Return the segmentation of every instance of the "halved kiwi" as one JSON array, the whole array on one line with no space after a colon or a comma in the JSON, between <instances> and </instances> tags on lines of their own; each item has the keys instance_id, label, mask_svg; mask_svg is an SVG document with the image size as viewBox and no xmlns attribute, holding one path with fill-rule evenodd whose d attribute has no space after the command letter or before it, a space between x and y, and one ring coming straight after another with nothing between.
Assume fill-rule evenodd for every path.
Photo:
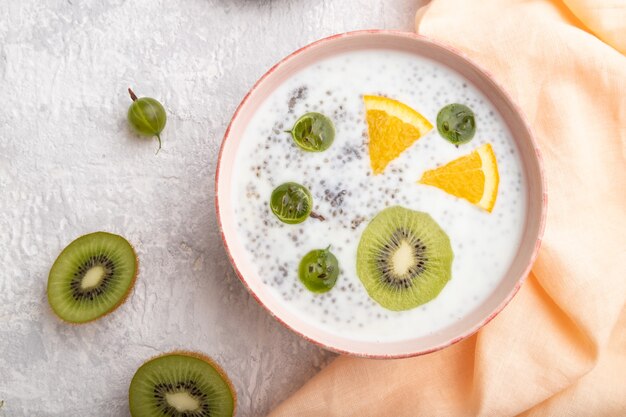
<instances>
[{"instance_id":1,"label":"halved kiwi","mask_svg":"<svg viewBox=\"0 0 626 417\"><path fill-rule=\"evenodd\" d=\"M357 273L370 297L386 308L392 310L408 310L432 300L439 294L451 277L451 268L454 255L447 235L429 214L397 206L383 210L373 218L362 234L357 251Z\"/></svg>"},{"instance_id":2,"label":"halved kiwi","mask_svg":"<svg viewBox=\"0 0 626 417\"><path fill-rule=\"evenodd\" d=\"M65 321L72 323L82 323L91 321L110 313L123 303L133 286L137 271L137 258L134 250L127 240L118 235L104 232L97 232L82 236L73 241L63 250L54 263L49 274L47 292L49 303L56 314Z\"/></svg>"},{"instance_id":3,"label":"halved kiwi","mask_svg":"<svg viewBox=\"0 0 626 417\"><path fill-rule=\"evenodd\" d=\"M222 369L209 358L201 354L190 352L173 352L152 359L142 365L135 374L131 382L129 390L129 404L132 417L230 417L234 415L236 406L236 396L232 384Z\"/></svg>"}]
</instances>

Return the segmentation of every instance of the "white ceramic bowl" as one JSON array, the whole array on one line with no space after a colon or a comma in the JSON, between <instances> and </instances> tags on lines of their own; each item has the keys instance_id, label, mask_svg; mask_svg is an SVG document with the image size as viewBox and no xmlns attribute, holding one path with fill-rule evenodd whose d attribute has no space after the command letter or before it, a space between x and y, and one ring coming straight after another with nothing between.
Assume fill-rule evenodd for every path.
<instances>
[{"instance_id":1,"label":"white ceramic bowl","mask_svg":"<svg viewBox=\"0 0 626 417\"><path fill-rule=\"evenodd\" d=\"M303 337L330 350L361 356L380 358L395 358L419 355L441 349L471 335L497 315L513 297L528 274L538 251L543 231L546 213L546 192L540 155L529 128L520 111L505 92L486 71L480 69L459 52L412 33L377 30L367 30L336 35L313 43L293 53L278 63L262 76L244 98L234 114L225 134L219 156L216 175L216 211L225 247L237 274L253 296L280 322ZM432 59L456 71L476 86L492 103L498 110L511 131L520 152L526 178L528 201L524 232L516 258L495 290L479 307L457 322L434 334L401 341L387 342L369 342L352 340L320 329L294 315L265 287L254 266L246 259L244 247L237 234L232 201L232 180L235 157L240 146L245 128L260 105L281 83L298 71L320 60L339 53L369 48L397 50Z\"/></svg>"}]
</instances>

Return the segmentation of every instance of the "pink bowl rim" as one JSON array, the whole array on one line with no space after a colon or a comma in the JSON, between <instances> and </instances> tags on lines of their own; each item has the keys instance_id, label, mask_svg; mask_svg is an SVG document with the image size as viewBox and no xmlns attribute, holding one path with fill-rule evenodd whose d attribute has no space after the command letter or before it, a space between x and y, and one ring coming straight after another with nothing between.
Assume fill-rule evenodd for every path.
<instances>
[{"instance_id":1,"label":"pink bowl rim","mask_svg":"<svg viewBox=\"0 0 626 417\"><path fill-rule=\"evenodd\" d=\"M547 214L547 186L542 155L537 143L533 130L528 122L525 114L513 99L509 92L486 70L466 55L463 51L425 36L411 32L381 29L366 29L335 34L310 43L296 50L279 61L263 74L254 84L237 107L225 131L218 155L215 177L215 206L217 221L221 238L230 262L236 274L252 297L276 320L285 327L311 343L330 351L341 354L372 359L398 359L414 357L429 354L446 348L472 336L492 320L509 304L529 275L536 259L541 245L544 232ZM512 289L493 312L486 318L457 337L446 342L428 349L402 354L370 354L342 349L327 345L304 334L288 324L279 317L268 307L264 303L250 287L237 265L225 236L220 213L219 194L219 181L222 164L222 155L233 124L241 111L254 91L277 69L301 53L313 47L330 42L339 38L365 36L367 35L386 35L414 39L430 43L455 55L491 81L513 108L529 133L529 139L537 157L538 170L542 191L541 216L539 220L539 228L534 248L525 271L521 275Z\"/></svg>"}]
</instances>

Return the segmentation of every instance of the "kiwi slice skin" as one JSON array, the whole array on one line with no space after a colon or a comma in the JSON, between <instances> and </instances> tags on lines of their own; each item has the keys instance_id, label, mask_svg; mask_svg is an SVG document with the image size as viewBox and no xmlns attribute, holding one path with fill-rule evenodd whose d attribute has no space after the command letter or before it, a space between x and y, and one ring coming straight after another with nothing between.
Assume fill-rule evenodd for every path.
<instances>
[{"instance_id":1,"label":"kiwi slice skin","mask_svg":"<svg viewBox=\"0 0 626 417\"><path fill-rule=\"evenodd\" d=\"M93 321L106 315L117 309L127 298L134 285L138 270L138 260L133 247L126 239L121 236L105 232L94 232L77 238L64 248L55 261L48 276L47 297L51 308L60 319L71 324L80 324ZM80 284L89 270L93 266L103 268L104 275L98 284L90 288L83 289Z\"/></svg>"},{"instance_id":2,"label":"kiwi slice skin","mask_svg":"<svg viewBox=\"0 0 626 417\"><path fill-rule=\"evenodd\" d=\"M440 293L450 279L452 263L454 256L448 236L428 213L411 210L400 206L393 206L385 209L374 217L363 232L357 251L357 273L370 297L386 309L398 311L411 309L430 301ZM394 260L397 256L401 257L399 262L402 274L395 267Z\"/></svg>"},{"instance_id":3,"label":"kiwi slice skin","mask_svg":"<svg viewBox=\"0 0 626 417\"><path fill-rule=\"evenodd\" d=\"M235 415L237 402L236 392L229 378L222 368L210 358L200 353L184 351L176 351L157 356L147 361L136 371L129 388L129 405L131 417L231 417ZM180 394L184 391L198 403L198 410L178 411L168 403L167 394ZM194 381L188 380L191 376L196 377Z\"/></svg>"}]
</instances>

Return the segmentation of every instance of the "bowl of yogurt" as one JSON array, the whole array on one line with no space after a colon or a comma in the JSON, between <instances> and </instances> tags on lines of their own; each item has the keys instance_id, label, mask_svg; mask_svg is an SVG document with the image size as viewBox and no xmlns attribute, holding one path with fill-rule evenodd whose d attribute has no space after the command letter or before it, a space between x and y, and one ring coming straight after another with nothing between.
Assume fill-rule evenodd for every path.
<instances>
[{"instance_id":1,"label":"bowl of yogurt","mask_svg":"<svg viewBox=\"0 0 626 417\"><path fill-rule=\"evenodd\" d=\"M339 34L310 44L277 63L252 88L236 110L222 142L216 174L216 211L227 253L241 281L262 306L281 323L307 339L332 351L373 358L396 358L413 356L441 349L471 335L488 322L511 300L530 271L541 241L546 215L546 189L539 152L525 119L508 95L490 76L458 52L420 36L402 32L375 30ZM388 250L394 260L366 258L363 240L373 233L384 214L401 206L399 213L420 213L415 228L431 222L441 238L432 250L431 237L406 237L412 226L404 226L391 239L399 244ZM484 148L494 157L496 189L488 211L453 194L466 170L457 167L483 156ZM451 113L471 131L468 142L452 143L444 137L450 123L441 110L455 102L472 114L469 120L458 109ZM395 282L392 272L406 263L406 275L437 282L436 287L415 285L408 279ZM396 138L412 130L410 119L427 127L409 142ZM392 274L381 284L363 276L369 261L374 274ZM407 291L415 293L405 304L394 304L394 292ZM374 151L388 155L383 171L375 170ZM380 130L395 142L373 147ZM381 121L378 134L373 129L376 114L389 116ZM377 286L397 285L381 296ZM493 187L493 180L486 174L485 187ZM380 110L370 112L368 102ZM415 266L406 261L415 256Z\"/></svg>"}]
</instances>

